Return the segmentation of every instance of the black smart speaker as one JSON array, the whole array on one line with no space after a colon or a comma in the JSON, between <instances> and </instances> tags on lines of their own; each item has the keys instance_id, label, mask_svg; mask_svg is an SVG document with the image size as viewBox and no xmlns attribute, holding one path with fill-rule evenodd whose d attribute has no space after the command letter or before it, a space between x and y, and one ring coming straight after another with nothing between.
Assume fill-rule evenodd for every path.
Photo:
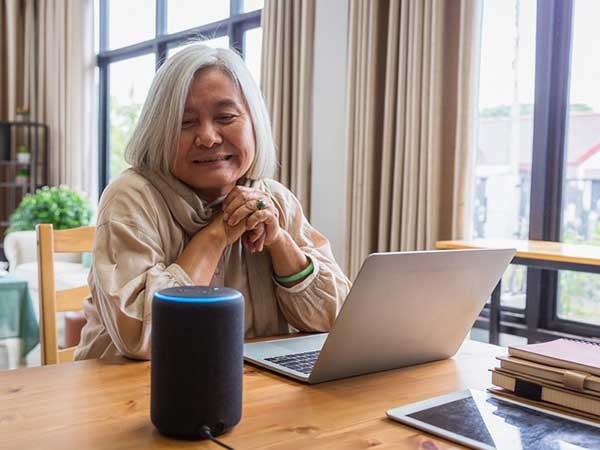
<instances>
[{"instance_id":1,"label":"black smart speaker","mask_svg":"<svg viewBox=\"0 0 600 450\"><path fill-rule=\"evenodd\" d=\"M154 295L152 308L151 389L151 421L162 434L183 439L201 439L207 437L206 426L213 436L218 436L236 425L241 419L242 397L244 318L244 303L242 294L234 289L225 288L188 286L171 288L159 291Z\"/></svg>"}]
</instances>

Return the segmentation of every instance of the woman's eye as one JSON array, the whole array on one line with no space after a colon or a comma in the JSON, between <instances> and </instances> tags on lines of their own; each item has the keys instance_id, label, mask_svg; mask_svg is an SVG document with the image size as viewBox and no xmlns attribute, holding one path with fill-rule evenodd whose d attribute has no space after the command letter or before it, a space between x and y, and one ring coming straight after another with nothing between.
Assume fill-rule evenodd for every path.
<instances>
[{"instance_id":1,"label":"woman's eye","mask_svg":"<svg viewBox=\"0 0 600 450\"><path fill-rule=\"evenodd\" d=\"M222 115L217 117L217 121L223 123L228 123L232 122L235 118L237 116L233 115Z\"/></svg>"},{"instance_id":2,"label":"woman's eye","mask_svg":"<svg viewBox=\"0 0 600 450\"><path fill-rule=\"evenodd\" d=\"M183 120L181 126L182 124L182 128L188 128L194 125L194 121L190 120Z\"/></svg>"}]
</instances>

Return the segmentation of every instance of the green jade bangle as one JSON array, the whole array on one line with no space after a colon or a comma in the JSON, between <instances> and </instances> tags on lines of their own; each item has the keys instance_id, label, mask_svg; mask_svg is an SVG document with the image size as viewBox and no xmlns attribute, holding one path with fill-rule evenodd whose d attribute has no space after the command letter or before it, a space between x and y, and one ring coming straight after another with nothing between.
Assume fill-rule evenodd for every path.
<instances>
[{"instance_id":1,"label":"green jade bangle","mask_svg":"<svg viewBox=\"0 0 600 450\"><path fill-rule=\"evenodd\" d=\"M274 278L280 283L285 284L298 281L302 279L311 274L314 268L313 262L309 258L309 265L304 269L298 273L287 276L279 277L281 276L274 275Z\"/></svg>"}]
</instances>

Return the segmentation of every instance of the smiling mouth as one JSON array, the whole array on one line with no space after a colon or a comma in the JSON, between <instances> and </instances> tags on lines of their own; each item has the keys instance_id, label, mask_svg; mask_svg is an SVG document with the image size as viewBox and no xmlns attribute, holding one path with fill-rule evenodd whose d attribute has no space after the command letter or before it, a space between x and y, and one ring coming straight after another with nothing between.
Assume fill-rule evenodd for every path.
<instances>
[{"instance_id":1,"label":"smiling mouth","mask_svg":"<svg viewBox=\"0 0 600 450\"><path fill-rule=\"evenodd\" d=\"M203 164L216 162L221 161L227 161L231 159L233 155L222 155L224 156L210 157L211 158L195 159L194 158L193 163L198 164Z\"/></svg>"}]
</instances>

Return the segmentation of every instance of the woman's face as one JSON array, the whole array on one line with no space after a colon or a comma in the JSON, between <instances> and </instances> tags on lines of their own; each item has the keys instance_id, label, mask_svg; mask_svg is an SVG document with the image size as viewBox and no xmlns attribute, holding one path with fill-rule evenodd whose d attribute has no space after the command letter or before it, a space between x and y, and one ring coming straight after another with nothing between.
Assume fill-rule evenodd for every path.
<instances>
[{"instance_id":1,"label":"woman's face","mask_svg":"<svg viewBox=\"0 0 600 450\"><path fill-rule=\"evenodd\" d=\"M173 175L194 189L203 199L210 201L227 194L235 187L236 183L247 171L253 162L255 153L255 140L252 121L240 91L228 75L221 69L213 67L201 70L194 76L186 100L177 150L171 168Z\"/></svg>"}]
</instances>

